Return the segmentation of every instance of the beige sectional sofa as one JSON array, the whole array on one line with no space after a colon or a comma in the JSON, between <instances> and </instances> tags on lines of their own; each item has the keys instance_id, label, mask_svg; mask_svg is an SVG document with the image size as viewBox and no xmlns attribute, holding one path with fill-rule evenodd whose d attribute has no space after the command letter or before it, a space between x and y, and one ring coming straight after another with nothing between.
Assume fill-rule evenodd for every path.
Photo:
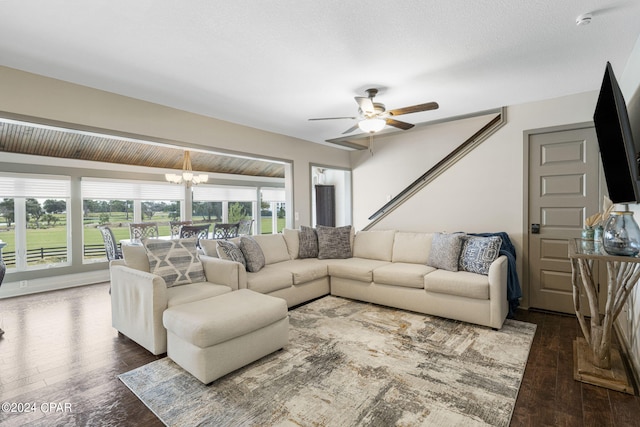
<instances>
[{"instance_id":1,"label":"beige sectional sofa","mask_svg":"<svg viewBox=\"0 0 640 427\"><path fill-rule=\"evenodd\" d=\"M124 260L112 262L111 271L114 327L155 354L166 352L166 333L162 324L162 312L171 305L207 298L213 294L245 289L282 298L291 307L328 294L469 322L497 329L501 328L510 308L507 299L507 258L494 253L495 259L488 264L487 275L466 271L451 271L428 264L435 258L432 249L435 237L441 242L441 233L415 233L390 230L384 231L362 231L350 236L349 257L337 259L331 258L300 258L300 231L286 229L280 234L250 236L259 246L264 257L263 266L254 272L249 272L242 262L226 259L217 241L201 241L201 259L206 277L206 282L163 288L163 279L149 272L149 267L143 247L124 248ZM240 238L231 241L241 247ZM143 314L135 314L142 309Z\"/></svg>"},{"instance_id":2,"label":"beige sectional sofa","mask_svg":"<svg viewBox=\"0 0 640 427\"><path fill-rule=\"evenodd\" d=\"M290 307L328 294L464 321L500 329L508 313L507 288L507 258L499 255L491 264L487 275L463 271L450 271L433 267L428 265L434 233L418 233L394 231L359 231L352 239L352 257L344 259L325 259L309 258L301 259L297 256L299 231L285 229L282 234L252 236L259 244L265 255L265 267L254 273L246 272L241 263L223 259L212 259L212 264L220 276L232 280L227 282L216 282L238 289L244 288L284 298ZM215 242L206 242L203 247L208 255L216 256Z\"/></svg>"}]
</instances>

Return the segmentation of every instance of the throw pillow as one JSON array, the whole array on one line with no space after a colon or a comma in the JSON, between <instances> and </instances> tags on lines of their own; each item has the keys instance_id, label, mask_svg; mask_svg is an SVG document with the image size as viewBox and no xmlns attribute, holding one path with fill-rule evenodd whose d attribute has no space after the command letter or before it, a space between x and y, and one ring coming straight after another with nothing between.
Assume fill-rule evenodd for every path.
<instances>
[{"instance_id":1,"label":"throw pillow","mask_svg":"<svg viewBox=\"0 0 640 427\"><path fill-rule=\"evenodd\" d=\"M154 238L148 239L143 239L142 242L146 250L149 263L149 271L152 273L162 277L168 287L179 285L206 281L202 264L197 255L196 238L166 240Z\"/></svg>"},{"instance_id":2,"label":"throw pillow","mask_svg":"<svg viewBox=\"0 0 640 427\"><path fill-rule=\"evenodd\" d=\"M144 246L136 245L122 245L122 251L124 260L126 265L137 270L148 272L150 271L149 262L146 250Z\"/></svg>"},{"instance_id":3,"label":"throw pillow","mask_svg":"<svg viewBox=\"0 0 640 427\"><path fill-rule=\"evenodd\" d=\"M466 236L462 248L459 260L459 269L465 271L486 275L488 275L490 265L499 255L500 247L502 243L502 239L498 236L483 237L477 236Z\"/></svg>"},{"instance_id":4,"label":"throw pillow","mask_svg":"<svg viewBox=\"0 0 640 427\"><path fill-rule=\"evenodd\" d=\"M263 252L259 244L252 237L242 236L240 243L240 248L245 259L246 263L246 270L250 272L257 272L265 266L265 257Z\"/></svg>"},{"instance_id":5,"label":"throw pillow","mask_svg":"<svg viewBox=\"0 0 640 427\"><path fill-rule=\"evenodd\" d=\"M316 230L310 227L305 226L301 226L299 234L299 258L316 258L318 255L318 242Z\"/></svg>"},{"instance_id":6,"label":"throw pillow","mask_svg":"<svg viewBox=\"0 0 640 427\"><path fill-rule=\"evenodd\" d=\"M434 233L431 248L427 265L440 269L451 271L458 271L458 261L463 241L464 233L454 233L450 234L442 233Z\"/></svg>"},{"instance_id":7,"label":"throw pillow","mask_svg":"<svg viewBox=\"0 0 640 427\"><path fill-rule=\"evenodd\" d=\"M351 258L352 256L351 241L351 225L339 227L331 227L319 225L316 228L318 240L318 259L338 259Z\"/></svg>"},{"instance_id":8,"label":"throw pillow","mask_svg":"<svg viewBox=\"0 0 640 427\"><path fill-rule=\"evenodd\" d=\"M233 261L241 263L246 269L246 261L244 256L240 248L234 243L228 240L217 240L217 251L219 258Z\"/></svg>"}]
</instances>

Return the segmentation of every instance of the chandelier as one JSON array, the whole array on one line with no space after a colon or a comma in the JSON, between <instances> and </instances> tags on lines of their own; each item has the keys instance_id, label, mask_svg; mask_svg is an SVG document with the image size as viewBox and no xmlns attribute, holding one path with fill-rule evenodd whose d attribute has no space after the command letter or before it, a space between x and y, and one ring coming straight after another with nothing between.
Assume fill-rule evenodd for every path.
<instances>
[{"instance_id":1,"label":"chandelier","mask_svg":"<svg viewBox=\"0 0 640 427\"><path fill-rule=\"evenodd\" d=\"M190 153L188 150L184 152L183 169L181 174L177 174L171 173L165 174L165 178L168 182L179 184L184 183L188 186L207 182L209 177L207 174L199 174L197 175L193 173L190 157Z\"/></svg>"}]
</instances>

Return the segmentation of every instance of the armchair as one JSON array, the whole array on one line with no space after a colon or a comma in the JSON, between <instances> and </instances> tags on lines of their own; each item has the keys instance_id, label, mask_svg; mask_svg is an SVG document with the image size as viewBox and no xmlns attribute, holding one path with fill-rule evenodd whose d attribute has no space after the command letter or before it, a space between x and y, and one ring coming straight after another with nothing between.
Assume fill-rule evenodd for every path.
<instances>
[{"instance_id":1,"label":"armchair","mask_svg":"<svg viewBox=\"0 0 640 427\"><path fill-rule=\"evenodd\" d=\"M149 260L144 246L123 246L124 259L114 260L110 263L112 315L112 326L124 335L136 342L155 355L165 353L167 346L167 334L162 321L162 314L168 307L195 301L227 293L237 289L238 264L234 263L212 263L211 258L201 254L200 258L204 271L205 281L168 287L163 277L150 272Z\"/></svg>"}]
</instances>

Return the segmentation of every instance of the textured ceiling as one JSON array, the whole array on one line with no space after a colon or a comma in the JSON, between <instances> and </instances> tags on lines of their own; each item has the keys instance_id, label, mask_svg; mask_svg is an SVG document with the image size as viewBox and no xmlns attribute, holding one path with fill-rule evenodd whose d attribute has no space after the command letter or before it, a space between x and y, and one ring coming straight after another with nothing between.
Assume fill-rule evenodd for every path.
<instances>
[{"instance_id":1,"label":"textured ceiling","mask_svg":"<svg viewBox=\"0 0 640 427\"><path fill-rule=\"evenodd\" d=\"M354 123L350 120L308 122L307 118L356 115L357 109L353 96L363 96L367 87L381 88L377 99L391 109L437 100L440 110L403 116L404 121L418 123L599 88L606 61L610 61L619 75L640 33L640 1L570 0L484 0L406 0L395 2L376 0L241 0L237 1L107 0L0 0L0 65L11 67L315 142L336 138ZM591 25L576 26L576 16L590 11L594 15Z\"/></svg>"}]
</instances>

